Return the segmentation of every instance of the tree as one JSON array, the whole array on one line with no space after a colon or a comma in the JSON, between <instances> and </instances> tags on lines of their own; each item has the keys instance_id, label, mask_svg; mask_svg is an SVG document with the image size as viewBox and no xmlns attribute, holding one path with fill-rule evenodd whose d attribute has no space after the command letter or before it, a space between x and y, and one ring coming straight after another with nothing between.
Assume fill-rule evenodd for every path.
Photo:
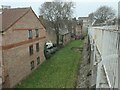
<instances>
[{"instance_id":1,"label":"tree","mask_svg":"<svg viewBox=\"0 0 120 90\"><path fill-rule=\"evenodd\" d=\"M91 24L94 20L94 13L91 13L87 16L89 17L89 21Z\"/></svg>"},{"instance_id":2,"label":"tree","mask_svg":"<svg viewBox=\"0 0 120 90\"><path fill-rule=\"evenodd\" d=\"M68 20L72 17L74 5L72 2L58 2L52 1L54 2L47 2L43 3L40 9L40 14L44 16L42 17L47 21L46 26L46 28L53 28L55 31L57 38L57 42L56 40L58 46L59 44L59 31L62 27L63 29L66 24L67 21L68 23Z\"/></svg>"},{"instance_id":3,"label":"tree","mask_svg":"<svg viewBox=\"0 0 120 90\"><path fill-rule=\"evenodd\" d=\"M115 11L110 7L106 6L102 6L98 8L94 13L94 19L97 20L98 23L104 23L106 20L111 19L115 16Z\"/></svg>"}]
</instances>

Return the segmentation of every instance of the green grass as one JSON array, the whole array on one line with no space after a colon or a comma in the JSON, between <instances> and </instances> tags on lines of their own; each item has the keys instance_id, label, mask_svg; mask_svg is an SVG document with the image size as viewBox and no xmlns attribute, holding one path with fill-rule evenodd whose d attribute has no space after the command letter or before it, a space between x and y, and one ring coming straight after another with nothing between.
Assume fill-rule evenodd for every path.
<instances>
[{"instance_id":1,"label":"green grass","mask_svg":"<svg viewBox=\"0 0 120 90\"><path fill-rule=\"evenodd\" d=\"M17 88L74 88L76 79L77 71L79 62L80 62L81 55L80 52L73 50L70 49L73 47L83 47L83 41L79 40L75 40L77 41L73 41L68 44L63 48L56 52L51 58L47 60L41 65L40 66L37 70L33 71L33 73L26 78L26 79L21 82L21 85L18 85Z\"/></svg>"}]
</instances>

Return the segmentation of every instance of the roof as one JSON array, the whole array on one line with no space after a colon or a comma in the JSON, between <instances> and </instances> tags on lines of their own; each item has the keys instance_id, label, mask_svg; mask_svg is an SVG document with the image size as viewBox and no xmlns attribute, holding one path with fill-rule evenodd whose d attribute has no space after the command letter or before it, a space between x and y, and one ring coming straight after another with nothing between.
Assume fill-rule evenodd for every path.
<instances>
[{"instance_id":1,"label":"roof","mask_svg":"<svg viewBox=\"0 0 120 90\"><path fill-rule=\"evenodd\" d=\"M2 13L2 30L4 31L8 29L9 28L14 24L21 18L25 15L28 14L26 13L30 10L30 6L29 8L14 8L8 9L4 9Z\"/></svg>"},{"instance_id":2,"label":"roof","mask_svg":"<svg viewBox=\"0 0 120 90\"><path fill-rule=\"evenodd\" d=\"M86 17L78 17L78 19L84 20L88 20L90 18Z\"/></svg>"},{"instance_id":3,"label":"roof","mask_svg":"<svg viewBox=\"0 0 120 90\"><path fill-rule=\"evenodd\" d=\"M45 24L47 20L44 19L42 15L41 16L40 14L39 19L41 22L41 23L44 27L45 29L46 27L46 25Z\"/></svg>"}]
</instances>

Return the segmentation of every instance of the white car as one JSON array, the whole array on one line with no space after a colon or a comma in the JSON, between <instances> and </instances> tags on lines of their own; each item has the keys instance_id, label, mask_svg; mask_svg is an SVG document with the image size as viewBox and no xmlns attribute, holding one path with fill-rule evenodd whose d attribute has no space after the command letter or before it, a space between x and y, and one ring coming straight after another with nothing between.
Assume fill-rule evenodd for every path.
<instances>
[{"instance_id":1,"label":"white car","mask_svg":"<svg viewBox=\"0 0 120 90\"><path fill-rule=\"evenodd\" d=\"M47 41L49 42L46 42L46 47L47 49L53 47L53 43L51 41Z\"/></svg>"}]
</instances>

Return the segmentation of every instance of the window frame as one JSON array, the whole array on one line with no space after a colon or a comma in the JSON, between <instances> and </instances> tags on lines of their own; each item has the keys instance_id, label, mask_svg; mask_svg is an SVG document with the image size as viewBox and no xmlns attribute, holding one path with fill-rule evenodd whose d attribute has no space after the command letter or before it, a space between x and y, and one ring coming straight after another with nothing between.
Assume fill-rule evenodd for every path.
<instances>
[{"instance_id":1,"label":"window frame","mask_svg":"<svg viewBox=\"0 0 120 90\"><path fill-rule=\"evenodd\" d=\"M40 51L40 47L39 43L36 43L36 52L39 52Z\"/></svg>"},{"instance_id":2,"label":"window frame","mask_svg":"<svg viewBox=\"0 0 120 90\"><path fill-rule=\"evenodd\" d=\"M39 29L35 29L36 34L36 38L39 37Z\"/></svg>"},{"instance_id":3,"label":"window frame","mask_svg":"<svg viewBox=\"0 0 120 90\"><path fill-rule=\"evenodd\" d=\"M28 30L28 38L31 39L33 38L32 31L33 30Z\"/></svg>"},{"instance_id":4,"label":"window frame","mask_svg":"<svg viewBox=\"0 0 120 90\"><path fill-rule=\"evenodd\" d=\"M30 56L33 55L33 50L34 52L33 47L33 45L30 45L29 48L29 52Z\"/></svg>"},{"instance_id":5,"label":"window frame","mask_svg":"<svg viewBox=\"0 0 120 90\"><path fill-rule=\"evenodd\" d=\"M34 61L32 61L30 62L31 66L31 70L33 70L35 68Z\"/></svg>"},{"instance_id":6,"label":"window frame","mask_svg":"<svg viewBox=\"0 0 120 90\"><path fill-rule=\"evenodd\" d=\"M38 55L37 60L37 65L41 64L40 63L40 57Z\"/></svg>"}]
</instances>

